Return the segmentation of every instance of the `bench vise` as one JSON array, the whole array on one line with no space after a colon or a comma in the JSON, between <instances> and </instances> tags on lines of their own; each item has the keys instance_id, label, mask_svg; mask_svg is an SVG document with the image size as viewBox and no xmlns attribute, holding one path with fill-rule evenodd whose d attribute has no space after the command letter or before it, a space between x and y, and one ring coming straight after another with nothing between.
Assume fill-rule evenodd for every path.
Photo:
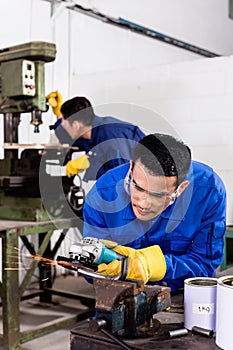
<instances>
[{"instance_id":1,"label":"bench vise","mask_svg":"<svg viewBox=\"0 0 233 350\"><path fill-rule=\"evenodd\" d=\"M148 336L153 336L158 330L160 326L159 321L153 318L153 315L170 307L171 303L170 288L156 285L145 285L143 281L130 279L126 279L127 274L129 257L121 256L113 250L106 247L104 243L93 237L87 237L70 247L69 258L61 257L57 258L59 264L65 267L75 270L80 274L92 279L96 295L95 313L95 317L89 320L89 327L94 331L105 329L108 333L129 338ZM121 260L122 266L120 275L116 276L111 276L100 274L96 272L97 266L101 263L108 263L114 259Z\"/></svg>"},{"instance_id":2,"label":"bench vise","mask_svg":"<svg viewBox=\"0 0 233 350\"><path fill-rule=\"evenodd\" d=\"M98 329L102 324L110 333L128 338L152 336L157 332L160 327L160 322L152 317L153 315L170 307L171 303L170 292L170 288L160 286L144 285L143 281L129 280L119 280L99 279L97 278L93 280L94 287L96 294L96 302L95 309L96 313L94 318L89 320L89 328L94 331Z\"/></svg>"}]
</instances>

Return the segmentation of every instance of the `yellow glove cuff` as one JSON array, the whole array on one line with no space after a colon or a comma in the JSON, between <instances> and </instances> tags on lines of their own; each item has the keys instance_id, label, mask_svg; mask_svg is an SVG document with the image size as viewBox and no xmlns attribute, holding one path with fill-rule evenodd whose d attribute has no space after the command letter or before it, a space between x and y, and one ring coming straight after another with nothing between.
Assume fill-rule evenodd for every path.
<instances>
[{"instance_id":1,"label":"yellow glove cuff","mask_svg":"<svg viewBox=\"0 0 233 350\"><path fill-rule=\"evenodd\" d=\"M137 279L143 279L146 284L149 281L157 281L161 280L164 276L166 272L166 262L163 254L160 247L157 245L137 250L136 249L130 248L123 246L118 246L113 249L119 253L119 254L131 257L130 258L129 268L129 272L126 278Z\"/></svg>"},{"instance_id":2,"label":"yellow glove cuff","mask_svg":"<svg viewBox=\"0 0 233 350\"><path fill-rule=\"evenodd\" d=\"M148 276L148 280L151 281L157 281L162 280L165 275L166 271L166 263L165 258L160 247L157 245L156 245L149 247L138 250L144 255L144 257L147 262Z\"/></svg>"}]
</instances>

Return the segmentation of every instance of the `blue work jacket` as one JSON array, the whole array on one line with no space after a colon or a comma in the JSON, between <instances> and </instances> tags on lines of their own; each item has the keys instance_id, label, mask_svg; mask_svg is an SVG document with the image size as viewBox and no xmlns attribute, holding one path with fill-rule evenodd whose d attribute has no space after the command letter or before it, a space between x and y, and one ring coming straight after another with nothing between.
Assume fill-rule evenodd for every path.
<instances>
[{"instance_id":1,"label":"blue work jacket","mask_svg":"<svg viewBox=\"0 0 233 350\"><path fill-rule=\"evenodd\" d=\"M95 116L93 121L92 128L91 139L88 140L81 137L74 141L62 126L60 118L52 128L54 128L57 137L62 144L67 144L79 147L79 151L84 151L89 154L90 168L86 170L84 177L84 181L95 180L108 170L127 162L132 158L132 151L135 147L136 143L146 135L141 131L139 127L112 117L103 117Z\"/></svg>"},{"instance_id":2,"label":"blue work jacket","mask_svg":"<svg viewBox=\"0 0 233 350\"><path fill-rule=\"evenodd\" d=\"M166 273L163 280L157 283L170 286L172 291L183 287L184 279L193 277L206 276L214 276L216 268L220 265L223 257L224 236L226 221L226 193L224 185L219 176L207 165L193 161L190 168L187 178L189 185L177 200L152 221L141 221L135 217L129 196L125 190L124 179L129 169L129 164L122 165L108 172L100 178L88 193L84 207L84 237L88 236L111 240L123 245L138 249L154 245L160 245L166 261Z\"/></svg>"}]
</instances>

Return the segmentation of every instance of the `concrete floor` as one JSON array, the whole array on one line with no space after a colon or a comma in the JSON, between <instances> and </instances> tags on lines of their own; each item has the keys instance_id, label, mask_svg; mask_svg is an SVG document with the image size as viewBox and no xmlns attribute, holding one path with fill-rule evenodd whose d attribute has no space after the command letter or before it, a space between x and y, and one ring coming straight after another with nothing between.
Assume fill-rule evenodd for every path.
<instances>
[{"instance_id":1,"label":"concrete floor","mask_svg":"<svg viewBox=\"0 0 233 350\"><path fill-rule=\"evenodd\" d=\"M66 298L62 296L53 295L52 303L41 303L38 297L21 302L20 307L21 331L22 331L36 327L46 322L50 322L52 320L59 320L59 317L70 315L78 315L82 314L90 309L83 303L76 299ZM71 326L32 340L21 345L21 350L70 350L70 329L74 328L75 324ZM95 293L92 285L86 282L86 280L82 277L78 277L74 275L63 276L57 277L54 284L54 288L65 291L85 295L83 296L95 297ZM233 275L233 268L221 272L217 271L217 276L228 275ZM0 315L0 333L2 331L1 314Z\"/></svg>"},{"instance_id":2,"label":"concrete floor","mask_svg":"<svg viewBox=\"0 0 233 350\"><path fill-rule=\"evenodd\" d=\"M63 330L57 331L50 334L46 336L41 337L34 340L26 343L22 345L21 349L24 350L33 350L31 349L38 350L36 349L45 350L70 350L70 344L69 333L70 335L69 329L65 329Z\"/></svg>"},{"instance_id":3,"label":"concrete floor","mask_svg":"<svg viewBox=\"0 0 233 350\"><path fill-rule=\"evenodd\" d=\"M22 301L20 305L20 321L21 325L20 330L23 331L34 328L43 324L60 318L61 317L73 315L81 315L91 309L82 303L77 299L68 298L61 296L53 295L52 299L52 303L41 303L38 297ZM57 331L22 344L20 349L25 350L70 350L70 329L75 326L75 324L71 326ZM86 282L84 278L73 275L69 275L65 277L61 276L56 278L54 285L54 288L68 292L94 297L95 295L94 290L92 285ZM0 313L0 332L2 332L2 316ZM1 345L0 349L2 349Z\"/></svg>"}]
</instances>

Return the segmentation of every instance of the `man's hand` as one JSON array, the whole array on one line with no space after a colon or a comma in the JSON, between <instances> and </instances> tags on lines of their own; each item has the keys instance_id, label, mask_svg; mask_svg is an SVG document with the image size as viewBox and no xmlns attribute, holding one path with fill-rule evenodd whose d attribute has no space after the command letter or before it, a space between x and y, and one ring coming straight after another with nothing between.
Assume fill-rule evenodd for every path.
<instances>
[{"instance_id":1,"label":"man's hand","mask_svg":"<svg viewBox=\"0 0 233 350\"><path fill-rule=\"evenodd\" d=\"M66 173L68 177L72 177L70 176L75 175L88 168L89 168L90 164L89 159L88 161L88 157L85 153L84 155L74 160L70 160L66 165Z\"/></svg>"},{"instance_id":2,"label":"man's hand","mask_svg":"<svg viewBox=\"0 0 233 350\"><path fill-rule=\"evenodd\" d=\"M46 96L46 100L52 108L53 109L53 113L57 116L57 118L61 116L61 112L60 109L63 103L62 98L62 96L60 92L59 91L55 91L53 92L52 92Z\"/></svg>"},{"instance_id":3,"label":"man's hand","mask_svg":"<svg viewBox=\"0 0 233 350\"><path fill-rule=\"evenodd\" d=\"M143 280L145 284L149 281L157 281L162 280L166 272L166 264L164 256L159 246L155 245L150 247L136 250L135 249L122 246L111 247L117 252L122 255L129 256L129 264L127 278L130 279ZM98 272L108 275L113 276L119 275L121 271L121 261L115 260L108 264L100 264L98 267ZM102 241L108 246L107 245L106 241Z\"/></svg>"}]
</instances>

